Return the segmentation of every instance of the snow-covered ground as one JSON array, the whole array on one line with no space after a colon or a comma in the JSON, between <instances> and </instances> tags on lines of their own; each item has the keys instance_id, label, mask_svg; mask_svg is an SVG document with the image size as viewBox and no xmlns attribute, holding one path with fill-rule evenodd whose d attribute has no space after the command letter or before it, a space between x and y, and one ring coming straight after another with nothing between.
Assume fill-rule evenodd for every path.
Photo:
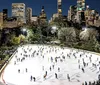
<instances>
[{"instance_id":1,"label":"snow-covered ground","mask_svg":"<svg viewBox=\"0 0 100 85\"><path fill-rule=\"evenodd\" d=\"M2 74L2 78L0 79L3 83L2 79L9 85L9 84L12 85L82 85L82 83L86 81L89 82L89 81L93 82L97 80L98 80L98 76L100 72L100 66L99 62L100 60L100 56L95 54L90 53L90 52L66 48L63 48L55 46L41 45L33 45L29 44L31 45L25 45L18 48L12 59L7 66ZM32 82L30 78L31 76L36 78L36 79L35 83L33 78ZM69 75L70 79L70 81L68 80L67 75ZM57 74L57 78L55 77L55 73ZM84 73L82 70L83 67ZM47 70L47 74L46 76L46 72ZM60 70L57 69L60 68ZM17 71L20 70L20 72ZM22 58L22 62L21 60ZM54 69L53 67L54 65ZM50 70L51 68L51 72ZM26 71L27 69L27 73ZM44 77L45 75L45 79Z\"/></svg>"}]
</instances>

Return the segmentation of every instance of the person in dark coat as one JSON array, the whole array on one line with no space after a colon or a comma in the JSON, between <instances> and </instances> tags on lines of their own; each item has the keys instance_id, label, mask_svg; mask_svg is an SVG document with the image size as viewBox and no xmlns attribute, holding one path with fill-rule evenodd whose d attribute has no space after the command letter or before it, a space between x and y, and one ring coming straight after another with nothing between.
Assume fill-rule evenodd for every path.
<instances>
[{"instance_id":1,"label":"person in dark coat","mask_svg":"<svg viewBox=\"0 0 100 85\"><path fill-rule=\"evenodd\" d=\"M92 85L90 81L89 84L90 85Z\"/></svg>"},{"instance_id":2,"label":"person in dark coat","mask_svg":"<svg viewBox=\"0 0 100 85\"><path fill-rule=\"evenodd\" d=\"M83 67L82 70L83 74L85 72Z\"/></svg>"},{"instance_id":3,"label":"person in dark coat","mask_svg":"<svg viewBox=\"0 0 100 85\"><path fill-rule=\"evenodd\" d=\"M54 70L54 65L52 65L52 66Z\"/></svg>"},{"instance_id":4,"label":"person in dark coat","mask_svg":"<svg viewBox=\"0 0 100 85\"><path fill-rule=\"evenodd\" d=\"M31 82L33 78L31 74L30 79Z\"/></svg>"},{"instance_id":5,"label":"person in dark coat","mask_svg":"<svg viewBox=\"0 0 100 85\"><path fill-rule=\"evenodd\" d=\"M58 66L58 72L60 72L60 68Z\"/></svg>"},{"instance_id":6,"label":"person in dark coat","mask_svg":"<svg viewBox=\"0 0 100 85\"><path fill-rule=\"evenodd\" d=\"M50 72L51 70L51 65L50 67Z\"/></svg>"},{"instance_id":7,"label":"person in dark coat","mask_svg":"<svg viewBox=\"0 0 100 85\"><path fill-rule=\"evenodd\" d=\"M67 76L67 78L70 82L70 78L68 73Z\"/></svg>"},{"instance_id":8,"label":"person in dark coat","mask_svg":"<svg viewBox=\"0 0 100 85\"><path fill-rule=\"evenodd\" d=\"M55 73L55 77L57 80L57 73Z\"/></svg>"},{"instance_id":9,"label":"person in dark coat","mask_svg":"<svg viewBox=\"0 0 100 85\"><path fill-rule=\"evenodd\" d=\"M20 73L20 69L18 69L18 73Z\"/></svg>"},{"instance_id":10,"label":"person in dark coat","mask_svg":"<svg viewBox=\"0 0 100 85\"><path fill-rule=\"evenodd\" d=\"M36 80L36 79L37 78L33 77L35 83Z\"/></svg>"},{"instance_id":11,"label":"person in dark coat","mask_svg":"<svg viewBox=\"0 0 100 85\"><path fill-rule=\"evenodd\" d=\"M27 68L25 69L26 71L27 73Z\"/></svg>"},{"instance_id":12,"label":"person in dark coat","mask_svg":"<svg viewBox=\"0 0 100 85\"><path fill-rule=\"evenodd\" d=\"M87 82L85 80L85 85L87 85Z\"/></svg>"},{"instance_id":13,"label":"person in dark coat","mask_svg":"<svg viewBox=\"0 0 100 85\"><path fill-rule=\"evenodd\" d=\"M47 72L46 70L46 74L47 76Z\"/></svg>"}]
</instances>

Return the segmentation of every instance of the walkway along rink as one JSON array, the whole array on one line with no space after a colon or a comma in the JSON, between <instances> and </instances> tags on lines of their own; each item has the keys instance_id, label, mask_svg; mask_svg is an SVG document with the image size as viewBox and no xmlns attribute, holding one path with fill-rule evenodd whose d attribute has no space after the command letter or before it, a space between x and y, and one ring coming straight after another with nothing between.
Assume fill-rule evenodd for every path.
<instances>
[{"instance_id":1,"label":"walkway along rink","mask_svg":"<svg viewBox=\"0 0 100 85\"><path fill-rule=\"evenodd\" d=\"M67 47L63 48L57 46L43 45L34 45L28 44L30 45L24 45L19 47L15 53L13 54L11 59L9 63L4 70L1 77L1 82L5 83L9 85L13 84L14 85L82 85L82 83L86 81L88 84L90 80L92 82L93 82L97 80L100 72L100 56L96 54L86 51L68 48ZM4 82L2 80L3 77L4 81Z\"/></svg>"}]
</instances>

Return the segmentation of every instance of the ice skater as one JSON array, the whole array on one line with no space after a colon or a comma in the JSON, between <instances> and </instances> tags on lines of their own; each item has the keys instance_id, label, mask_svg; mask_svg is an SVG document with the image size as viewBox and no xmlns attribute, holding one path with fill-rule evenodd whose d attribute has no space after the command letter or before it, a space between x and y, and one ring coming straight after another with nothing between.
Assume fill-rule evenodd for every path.
<instances>
[{"instance_id":1,"label":"ice skater","mask_svg":"<svg viewBox=\"0 0 100 85\"><path fill-rule=\"evenodd\" d=\"M57 73L55 73L55 77L57 80Z\"/></svg>"},{"instance_id":2,"label":"ice skater","mask_svg":"<svg viewBox=\"0 0 100 85\"><path fill-rule=\"evenodd\" d=\"M45 79L46 79L47 73L47 71L43 77Z\"/></svg>"},{"instance_id":3,"label":"ice skater","mask_svg":"<svg viewBox=\"0 0 100 85\"><path fill-rule=\"evenodd\" d=\"M82 68L82 72L85 73L84 68Z\"/></svg>"},{"instance_id":4,"label":"ice skater","mask_svg":"<svg viewBox=\"0 0 100 85\"><path fill-rule=\"evenodd\" d=\"M51 70L51 65L50 67L50 72Z\"/></svg>"},{"instance_id":5,"label":"ice skater","mask_svg":"<svg viewBox=\"0 0 100 85\"><path fill-rule=\"evenodd\" d=\"M80 60L78 60L78 63L80 63Z\"/></svg>"},{"instance_id":6,"label":"ice skater","mask_svg":"<svg viewBox=\"0 0 100 85\"><path fill-rule=\"evenodd\" d=\"M33 78L31 74L30 79L31 82Z\"/></svg>"},{"instance_id":7,"label":"ice skater","mask_svg":"<svg viewBox=\"0 0 100 85\"><path fill-rule=\"evenodd\" d=\"M52 66L54 70L54 65L52 65Z\"/></svg>"},{"instance_id":8,"label":"ice skater","mask_svg":"<svg viewBox=\"0 0 100 85\"><path fill-rule=\"evenodd\" d=\"M80 66L79 64L79 68L80 70Z\"/></svg>"},{"instance_id":9,"label":"ice skater","mask_svg":"<svg viewBox=\"0 0 100 85\"><path fill-rule=\"evenodd\" d=\"M20 69L18 69L18 73L20 73Z\"/></svg>"},{"instance_id":10,"label":"ice skater","mask_svg":"<svg viewBox=\"0 0 100 85\"><path fill-rule=\"evenodd\" d=\"M16 65L16 61L15 60L14 65Z\"/></svg>"},{"instance_id":11,"label":"ice skater","mask_svg":"<svg viewBox=\"0 0 100 85\"><path fill-rule=\"evenodd\" d=\"M98 76L98 80L100 81L100 73Z\"/></svg>"},{"instance_id":12,"label":"ice skater","mask_svg":"<svg viewBox=\"0 0 100 85\"><path fill-rule=\"evenodd\" d=\"M70 78L68 73L67 76L67 78L70 82Z\"/></svg>"},{"instance_id":13,"label":"ice skater","mask_svg":"<svg viewBox=\"0 0 100 85\"><path fill-rule=\"evenodd\" d=\"M51 56L51 62L53 62L53 58Z\"/></svg>"},{"instance_id":14,"label":"ice skater","mask_svg":"<svg viewBox=\"0 0 100 85\"><path fill-rule=\"evenodd\" d=\"M27 68L25 69L26 71L27 73Z\"/></svg>"},{"instance_id":15,"label":"ice skater","mask_svg":"<svg viewBox=\"0 0 100 85\"><path fill-rule=\"evenodd\" d=\"M37 80L35 79L37 78L33 77L34 82Z\"/></svg>"},{"instance_id":16,"label":"ice skater","mask_svg":"<svg viewBox=\"0 0 100 85\"><path fill-rule=\"evenodd\" d=\"M88 85L86 81L85 80L85 85Z\"/></svg>"},{"instance_id":17,"label":"ice skater","mask_svg":"<svg viewBox=\"0 0 100 85\"><path fill-rule=\"evenodd\" d=\"M44 66L42 66L42 70L44 70Z\"/></svg>"},{"instance_id":18,"label":"ice skater","mask_svg":"<svg viewBox=\"0 0 100 85\"><path fill-rule=\"evenodd\" d=\"M60 72L60 68L58 66L58 72Z\"/></svg>"}]
</instances>

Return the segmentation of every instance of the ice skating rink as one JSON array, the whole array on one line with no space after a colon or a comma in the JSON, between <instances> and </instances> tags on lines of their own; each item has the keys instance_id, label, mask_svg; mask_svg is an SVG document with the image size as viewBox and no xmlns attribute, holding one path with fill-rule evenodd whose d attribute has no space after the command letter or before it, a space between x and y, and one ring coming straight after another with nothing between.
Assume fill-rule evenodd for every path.
<instances>
[{"instance_id":1,"label":"ice skating rink","mask_svg":"<svg viewBox=\"0 0 100 85\"><path fill-rule=\"evenodd\" d=\"M0 81L4 83L4 80L7 85L82 85L82 83L86 81L88 83L89 81L93 82L96 80L98 80L98 76L100 73L100 56L95 54L90 53L90 52L78 50L67 48L63 48L55 46L43 45L34 45L28 44L30 45L24 45L19 47L15 53L13 57L7 66L4 70L2 74L2 78L0 78ZM56 73L57 75L54 74Z\"/></svg>"}]
</instances>

